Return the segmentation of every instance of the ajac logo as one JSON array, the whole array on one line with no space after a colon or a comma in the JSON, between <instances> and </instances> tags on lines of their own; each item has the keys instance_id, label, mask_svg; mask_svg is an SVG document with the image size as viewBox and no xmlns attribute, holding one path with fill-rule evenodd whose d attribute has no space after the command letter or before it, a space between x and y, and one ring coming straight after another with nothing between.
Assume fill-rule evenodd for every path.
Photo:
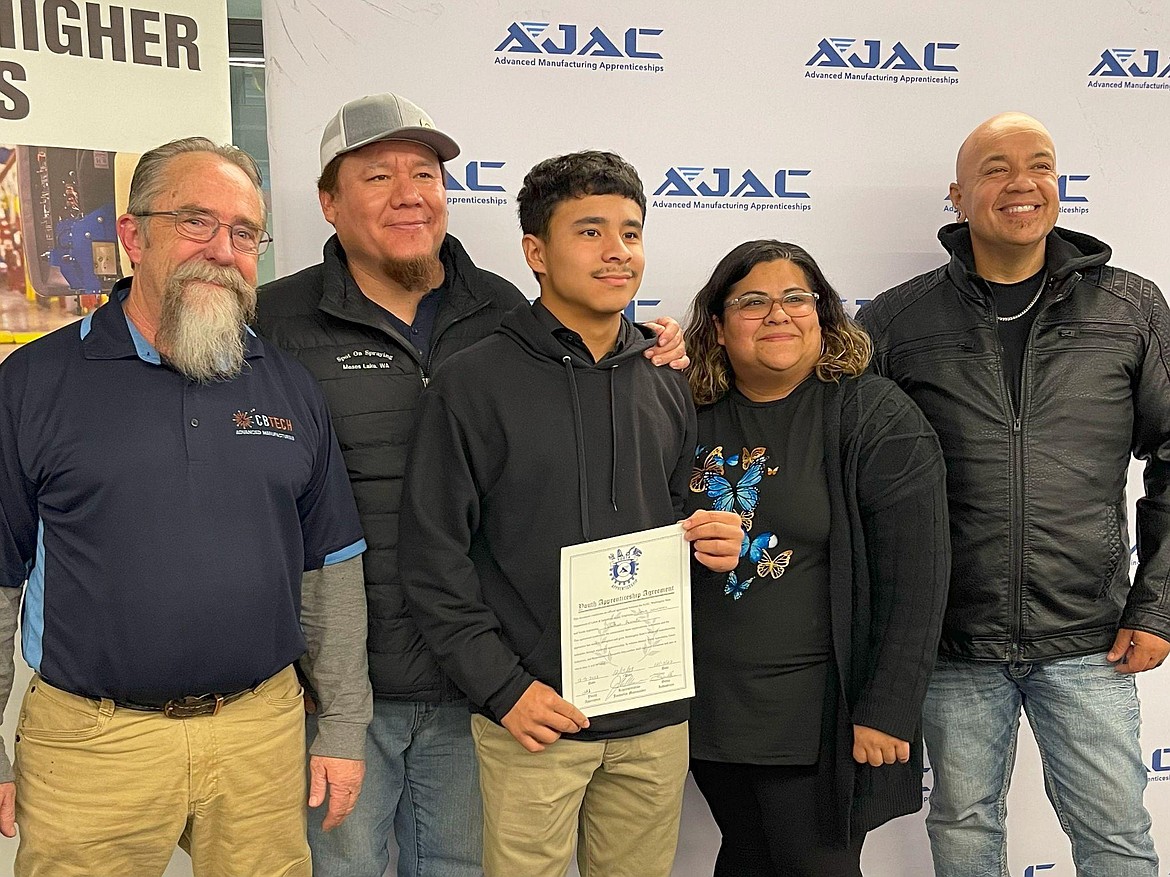
<instances>
[{"instance_id":1,"label":"ajac logo","mask_svg":"<svg viewBox=\"0 0 1170 877\"><path fill-rule=\"evenodd\" d=\"M1043 863L1030 865L1025 868L1023 872L1023 877L1036 877L1045 872L1055 869L1055 863Z\"/></svg>"},{"instance_id":2,"label":"ajac logo","mask_svg":"<svg viewBox=\"0 0 1170 877\"><path fill-rule=\"evenodd\" d=\"M506 190L498 181L498 171L506 166L504 161L479 161L471 160L461 167L445 166L445 181L448 204L485 204L495 206L507 206L509 202L508 198L503 196Z\"/></svg>"},{"instance_id":3,"label":"ajac logo","mask_svg":"<svg viewBox=\"0 0 1170 877\"><path fill-rule=\"evenodd\" d=\"M1063 174L1058 177L1058 189L1060 205L1060 214L1065 215L1073 214L1080 215L1086 214L1090 211L1089 198L1085 193L1081 184L1089 180L1091 175Z\"/></svg>"},{"instance_id":4,"label":"ajac logo","mask_svg":"<svg viewBox=\"0 0 1170 877\"><path fill-rule=\"evenodd\" d=\"M949 54L959 49L959 44L951 42L926 42L920 50L908 48L902 40L891 44L875 39L858 40L854 38L825 38L820 41L815 52L805 64L805 78L906 83L927 83L953 85L959 83L958 68Z\"/></svg>"},{"instance_id":5,"label":"ajac logo","mask_svg":"<svg viewBox=\"0 0 1170 877\"><path fill-rule=\"evenodd\" d=\"M1090 200L1085 191L1084 183L1090 179L1090 175L1072 174L1060 174L1058 178L1058 196L1060 204L1060 214L1065 215L1073 214L1082 215L1090 212ZM950 200L949 193L944 198L944 213L954 214L957 212Z\"/></svg>"},{"instance_id":6,"label":"ajac logo","mask_svg":"<svg viewBox=\"0 0 1170 877\"><path fill-rule=\"evenodd\" d=\"M644 320L638 315L638 308L654 308L661 304L661 300L657 299L635 299L629 303L623 312L627 319L633 322L643 322Z\"/></svg>"},{"instance_id":7,"label":"ajac logo","mask_svg":"<svg viewBox=\"0 0 1170 877\"><path fill-rule=\"evenodd\" d=\"M805 190L803 179L811 174L811 170L785 168L763 172L749 168L743 169L724 167L674 166L666 171L660 184L654 191L651 206L678 209L798 210L803 212L811 210L811 195Z\"/></svg>"},{"instance_id":8,"label":"ajac logo","mask_svg":"<svg viewBox=\"0 0 1170 877\"><path fill-rule=\"evenodd\" d=\"M1147 776L1149 782L1163 782L1170 781L1170 748L1157 748L1151 751Z\"/></svg>"},{"instance_id":9,"label":"ajac logo","mask_svg":"<svg viewBox=\"0 0 1170 877\"><path fill-rule=\"evenodd\" d=\"M1170 79L1170 53L1162 53L1156 49L1113 48L1102 51L1099 61L1089 74L1088 87L1107 88L1123 88L1170 89L1170 81L1150 81Z\"/></svg>"},{"instance_id":10,"label":"ajac logo","mask_svg":"<svg viewBox=\"0 0 1170 877\"><path fill-rule=\"evenodd\" d=\"M663 32L662 28L637 27L608 31L599 26L590 27L573 24L524 21L511 23L504 37L495 48L495 63L523 66L564 67L584 68L595 71L634 70L662 72L664 66L648 62L663 59L655 41ZM577 60L583 58L609 60Z\"/></svg>"}]
</instances>

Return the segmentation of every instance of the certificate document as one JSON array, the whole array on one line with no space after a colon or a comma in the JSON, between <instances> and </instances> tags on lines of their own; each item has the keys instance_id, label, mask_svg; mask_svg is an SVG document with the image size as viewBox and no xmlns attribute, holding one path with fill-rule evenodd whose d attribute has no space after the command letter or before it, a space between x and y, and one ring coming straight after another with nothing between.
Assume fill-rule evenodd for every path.
<instances>
[{"instance_id":1,"label":"certificate document","mask_svg":"<svg viewBox=\"0 0 1170 877\"><path fill-rule=\"evenodd\" d=\"M694 696L690 584L690 552L680 523L649 530L561 548L561 645L563 697L591 717Z\"/></svg>"}]
</instances>

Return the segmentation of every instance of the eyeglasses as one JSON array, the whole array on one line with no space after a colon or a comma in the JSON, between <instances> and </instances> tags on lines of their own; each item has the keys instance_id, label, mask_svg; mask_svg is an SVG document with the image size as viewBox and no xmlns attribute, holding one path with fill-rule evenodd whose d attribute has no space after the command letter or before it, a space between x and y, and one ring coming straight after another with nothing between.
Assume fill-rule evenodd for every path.
<instances>
[{"instance_id":1,"label":"eyeglasses","mask_svg":"<svg viewBox=\"0 0 1170 877\"><path fill-rule=\"evenodd\" d=\"M263 230L248 224L228 224L219 222L213 215L204 211L194 210L177 210L175 211L151 211L134 214L139 217L157 217L166 216L173 217L175 229L181 236L194 241L205 243L212 241L221 227L229 229L229 237L232 247L239 252L251 255L262 255L274 239Z\"/></svg>"},{"instance_id":2,"label":"eyeglasses","mask_svg":"<svg viewBox=\"0 0 1170 877\"><path fill-rule=\"evenodd\" d=\"M724 311L736 311L742 318L752 320L763 319L770 314L774 306L778 304L789 317L803 317L814 313L820 295L812 292L800 292L798 293L787 293L777 299L758 293L749 293L725 302Z\"/></svg>"}]
</instances>

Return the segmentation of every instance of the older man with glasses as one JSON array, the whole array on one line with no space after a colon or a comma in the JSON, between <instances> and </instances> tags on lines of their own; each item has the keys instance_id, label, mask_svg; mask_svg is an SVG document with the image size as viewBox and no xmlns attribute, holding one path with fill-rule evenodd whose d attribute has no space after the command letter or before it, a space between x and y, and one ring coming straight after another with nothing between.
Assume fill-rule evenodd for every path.
<instances>
[{"instance_id":1,"label":"older man with glasses","mask_svg":"<svg viewBox=\"0 0 1170 877\"><path fill-rule=\"evenodd\" d=\"M15 352L0 368L0 639L11 646L23 594L22 647L34 674L17 725L15 773L0 752L0 834L22 833L14 872L21 876L162 875L177 843L190 853L195 875L306 876L312 872L306 834L303 701L296 661L319 693L319 730L311 749L311 805L330 797L326 824L338 824L354 806L362 780L364 737L372 706L365 659L365 605L360 556L365 546L345 470L319 386L299 364L250 332L258 256L268 244L257 168L244 152L194 137L149 150L140 160L117 232L136 272L116 285L108 306ZM12 689L11 647L0 661L0 709Z\"/></svg>"}]
</instances>

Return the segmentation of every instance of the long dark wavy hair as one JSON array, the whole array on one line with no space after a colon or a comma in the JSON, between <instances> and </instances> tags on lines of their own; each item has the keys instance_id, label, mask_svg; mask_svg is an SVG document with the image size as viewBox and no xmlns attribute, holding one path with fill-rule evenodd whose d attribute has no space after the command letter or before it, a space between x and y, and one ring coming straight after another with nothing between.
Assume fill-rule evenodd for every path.
<instances>
[{"instance_id":1,"label":"long dark wavy hair","mask_svg":"<svg viewBox=\"0 0 1170 877\"><path fill-rule=\"evenodd\" d=\"M809 281L811 291L820 295L816 306L823 342L822 354L814 368L817 378L826 382L839 380L842 375L856 377L864 372L871 358L872 345L868 336L858 323L846 314L840 298L809 253L795 244L773 240L755 240L740 244L721 259L709 279L691 303L685 335L686 350L692 360L687 374L695 404L702 405L715 402L727 393L733 382L733 371L725 350L718 342L715 321L723 319L723 305L730 288L749 274L757 264L786 259L801 268Z\"/></svg>"}]
</instances>

